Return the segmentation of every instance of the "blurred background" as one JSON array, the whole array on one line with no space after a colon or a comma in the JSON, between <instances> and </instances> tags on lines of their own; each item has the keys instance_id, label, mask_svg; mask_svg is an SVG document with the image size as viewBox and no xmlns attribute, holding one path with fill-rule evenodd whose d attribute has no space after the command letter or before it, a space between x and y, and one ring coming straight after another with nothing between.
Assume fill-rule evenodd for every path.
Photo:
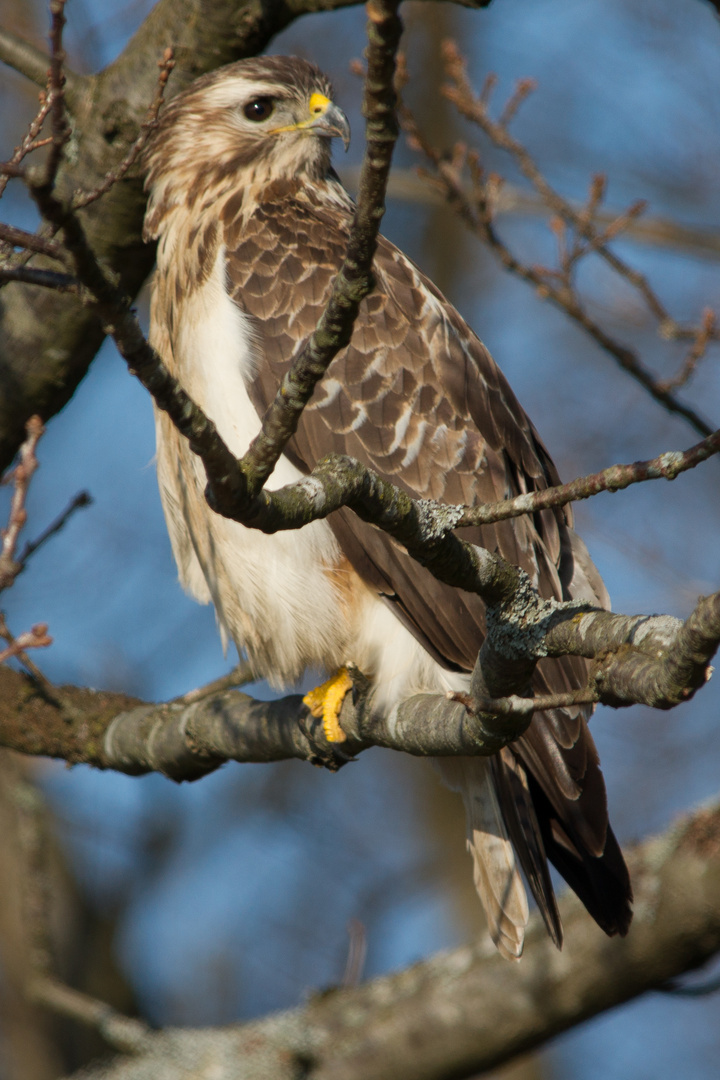
<instances>
[{"instance_id":1,"label":"blurred background","mask_svg":"<svg viewBox=\"0 0 720 1080\"><path fill-rule=\"evenodd\" d=\"M161 1025L223 1023L298 1004L309 994L344 979L351 926L361 922L368 951L363 978L393 970L483 932L465 847L462 808L424 763L374 749L335 776L296 762L263 767L231 765L193 785L177 786L159 777L131 778L43 762L2 768L33 774L48 802L65 923L60 932L80 983ZM653 214L717 233L720 216L720 26L709 5L696 0L498 0L485 12L408 2L404 9L410 82L405 95L425 133L443 149L459 138L478 148L484 165L518 182L512 163L456 115L440 93L439 41L458 39L478 89L489 70L497 72L499 105L522 76L539 82L511 128L563 195L583 200L593 172L608 174L608 204L619 209L642 197ZM80 488L89 490L95 502L37 555L3 600L13 632L47 621L56 643L35 658L52 680L122 690L151 701L176 696L227 671L237 658L223 657L211 609L196 606L179 588L157 496L151 401L108 344L70 404L48 427L30 497L27 537L35 536ZM693 444L700 438L685 422L668 415L600 349L523 283L509 277L446 208L427 199L390 199L383 230L434 279L488 345L542 435L564 479ZM577 525L608 585L615 611L687 615L698 597L720 586L718 461L667 484L656 482L577 506ZM693 702L668 714L600 709L592 722L609 791L612 821L622 843L639 840L719 791L718 686L711 684ZM682 1000L657 993L565 1034L524 1067L526 1075L560 1079L716 1077L720 1054L720 995ZM361 85L349 65L364 49L364 11L355 9L303 19L274 40L271 51L307 56L329 72L355 132L350 153L335 164L352 179L362 154ZM88 1046L39 1022L10 999L12 948L0 945L0 1078L50 1078L82 1063ZM648 277L676 320L698 324L703 307L718 305L718 251L622 239L615 249ZM687 347L663 340L640 298L595 260L585 262L579 280L591 314L610 334L636 349L660 378L676 373ZM100 69L116 56L152 6L149 0L110 6L99 0L72 0L67 7L69 64L84 73ZM553 264L557 244L542 215L514 213L499 218L498 230L527 264ZM35 110L36 91L14 72L0 69L2 157L8 157ZM679 396L720 424L720 371L715 347ZM41 45L48 18L41 0L2 0L2 24ZM11 183L3 201L3 218L33 228L32 211ZM418 157L401 143L396 159L399 170L414 169ZM0 899L0 941L16 917ZM0 799L0 828L10 811ZM2 489L0 522L10 493ZM262 683L249 692L270 697Z\"/></svg>"}]
</instances>

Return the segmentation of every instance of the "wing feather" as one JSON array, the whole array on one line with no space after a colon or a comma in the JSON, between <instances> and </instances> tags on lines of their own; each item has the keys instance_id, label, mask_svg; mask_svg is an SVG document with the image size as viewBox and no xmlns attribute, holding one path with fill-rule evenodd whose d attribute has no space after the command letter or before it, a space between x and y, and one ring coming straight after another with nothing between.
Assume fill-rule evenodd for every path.
<instances>
[{"instance_id":1,"label":"wing feather","mask_svg":"<svg viewBox=\"0 0 720 1080\"><path fill-rule=\"evenodd\" d=\"M493 501L559 483L557 473L539 437L489 353L431 282L387 240L380 239L374 267L377 288L362 304L350 345L334 358L285 453L304 472L331 450L353 456L415 497L469 504ZM553 889L544 862L544 849L608 932L625 932L629 921L630 883L608 822L605 789L594 745L581 710L559 710L535 718L527 734L478 783L495 791L486 815L517 801L508 826L526 874L553 936L560 939ZM260 415L266 410L297 349L314 329L344 254L352 207L340 188L278 183L240 229L230 214L224 223L228 280L235 302L256 321L259 351L264 359L247 390ZM475 594L447 587L412 560L387 535L343 509L327 519L354 570L381 595L432 656L448 670L471 671L485 634L484 606ZM493 551L525 570L544 597L580 596L606 603L606 593L583 544L572 534L570 510L562 509L459 532L464 539ZM485 833L468 782L457 784L464 792L479 889L488 901L497 886L477 868L481 846L494 866L505 865L508 837L476 843L471 837ZM538 693L566 690L586 681L585 661L571 657L542 663L532 684ZM495 932L507 951L516 956L521 911L515 906L511 932L496 919Z\"/></svg>"}]
</instances>

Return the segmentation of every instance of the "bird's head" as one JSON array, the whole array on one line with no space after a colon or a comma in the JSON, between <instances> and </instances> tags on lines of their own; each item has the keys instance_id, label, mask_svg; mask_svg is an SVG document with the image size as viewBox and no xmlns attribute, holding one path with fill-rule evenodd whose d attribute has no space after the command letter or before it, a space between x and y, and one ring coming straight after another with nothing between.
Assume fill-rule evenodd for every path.
<instances>
[{"instance_id":1,"label":"bird's head","mask_svg":"<svg viewBox=\"0 0 720 1080\"><path fill-rule=\"evenodd\" d=\"M332 100L332 87L326 76L313 64L295 57L267 56L238 61L201 78L167 104L144 156L151 202L146 231L153 236L153 219L178 204L222 197L223 191L241 184L248 188L302 175L318 181L327 174L330 163L330 141L339 136L347 147L351 133L346 115Z\"/></svg>"}]
</instances>

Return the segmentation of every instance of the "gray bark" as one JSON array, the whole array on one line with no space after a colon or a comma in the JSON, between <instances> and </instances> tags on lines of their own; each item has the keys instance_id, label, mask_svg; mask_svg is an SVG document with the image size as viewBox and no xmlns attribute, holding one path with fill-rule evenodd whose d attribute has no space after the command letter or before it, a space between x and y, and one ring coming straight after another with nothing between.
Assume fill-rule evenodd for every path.
<instances>
[{"instance_id":1,"label":"gray bark","mask_svg":"<svg viewBox=\"0 0 720 1080\"><path fill-rule=\"evenodd\" d=\"M168 1030L149 1036L137 1054L82 1073L84 1080L175 1080L213 1076L214 1080L447 1080L470 1077L540 1045L579 1022L640 995L703 963L720 948L720 806L702 810L633 851L629 860L636 894L634 927L627 939L608 938L593 924L575 896L565 895L559 904L566 933L563 952L555 950L538 918L534 919L522 961L513 965L496 954L489 944L468 945L354 989L333 990L317 995L304 1007L251 1023L212 1030Z\"/></svg>"}]
</instances>

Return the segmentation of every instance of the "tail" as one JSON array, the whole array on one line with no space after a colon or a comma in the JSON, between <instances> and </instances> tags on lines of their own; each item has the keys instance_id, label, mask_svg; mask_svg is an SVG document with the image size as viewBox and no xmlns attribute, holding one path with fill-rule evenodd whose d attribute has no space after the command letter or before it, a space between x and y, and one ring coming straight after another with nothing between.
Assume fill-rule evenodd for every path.
<instances>
[{"instance_id":1,"label":"tail","mask_svg":"<svg viewBox=\"0 0 720 1080\"><path fill-rule=\"evenodd\" d=\"M475 884L487 916L490 936L503 956L513 959L520 958L528 915L527 898L519 870L520 866L553 941L559 949L564 938L548 864L548 858L583 902L591 916L608 935L626 934L632 917L632 891L627 867L608 821L605 788L594 743L582 715L556 711L538 716L520 740L490 758L448 758L435 760L444 781L463 796L467 822L467 846L473 858Z\"/></svg>"},{"instance_id":2,"label":"tail","mask_svg":"<svg viewBox=\"0 0 720 1080\"><path fill-rule=\"evenodd\" d=\"M467 847L473 859L475 885L486 913L490 936L501 954L508 959L519 959L522 953L525 930L528 920L528 904L525 888L521 879L511 841L498 797L493 767L489 759L479 758L439 759L435 762L445 782L452 788L460 792L465 806L467 827Z\"/></svg>"}]
</instances>

